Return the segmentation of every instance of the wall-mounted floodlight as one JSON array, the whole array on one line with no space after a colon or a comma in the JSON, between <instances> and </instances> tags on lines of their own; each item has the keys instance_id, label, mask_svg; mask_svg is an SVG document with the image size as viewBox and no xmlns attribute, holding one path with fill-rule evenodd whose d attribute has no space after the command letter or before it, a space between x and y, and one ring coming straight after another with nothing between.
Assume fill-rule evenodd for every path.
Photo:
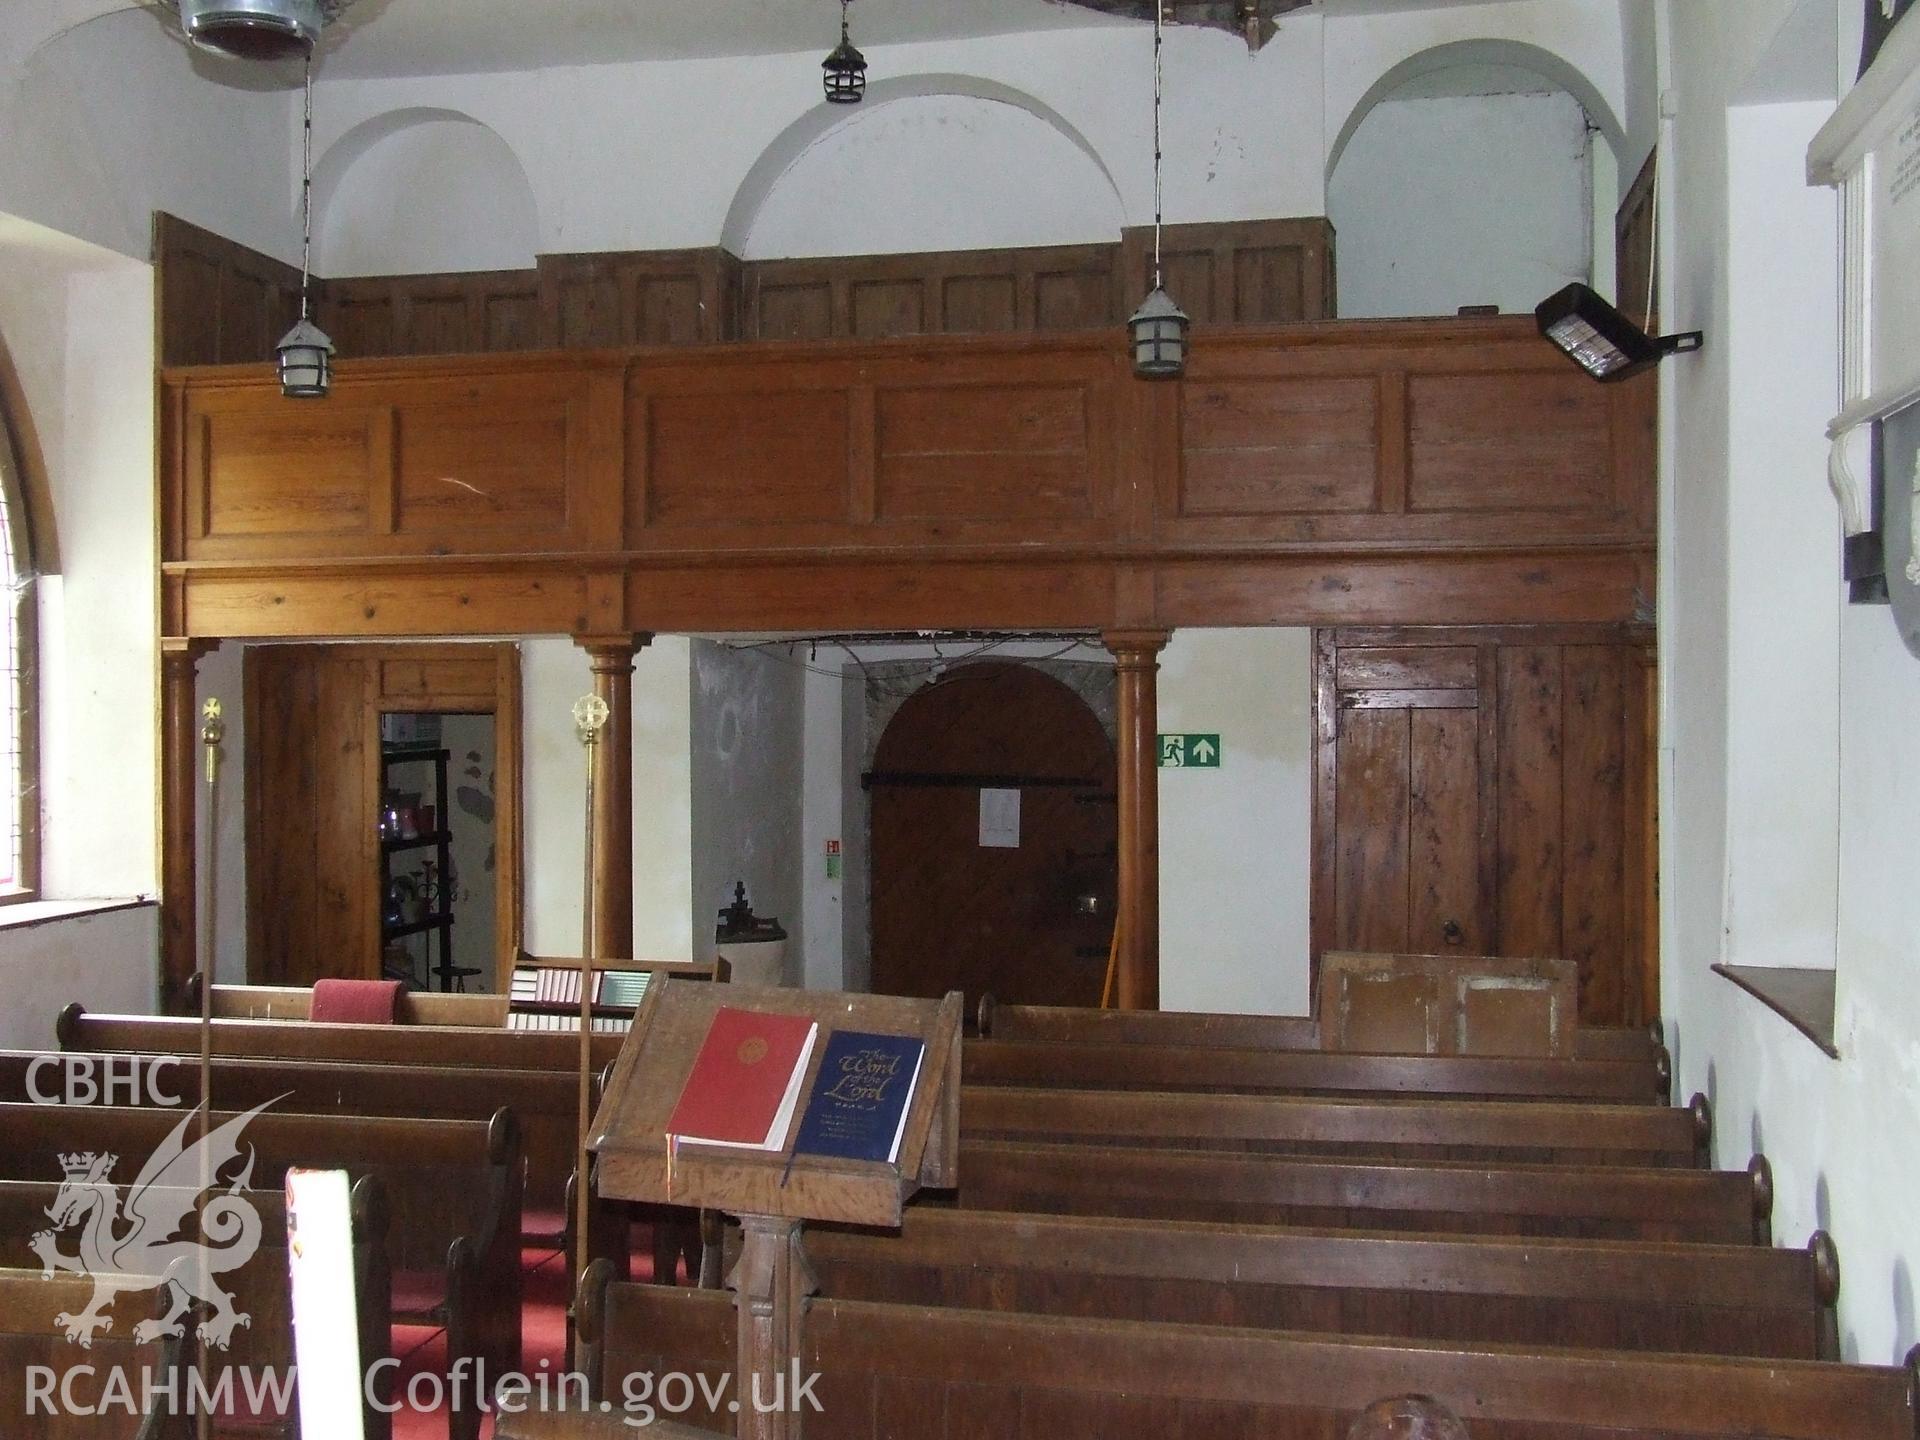
<instances>
[{"instance_id":1,"label":"wall-mounted floodlight","mask_svg":"<svg viewBox=\"0 0 1920 1440\"><path fill-rule=\"evenodd\" d=\"M1670 354L1698 351L1703 346L1703 332L1695 331L1657 337L1650 336L1588 286L1576 282L1542 302L1535 311L1540 333L1597 381L1612 382L1623 380L1651 367Z\"/></svg>"}]
</instances>

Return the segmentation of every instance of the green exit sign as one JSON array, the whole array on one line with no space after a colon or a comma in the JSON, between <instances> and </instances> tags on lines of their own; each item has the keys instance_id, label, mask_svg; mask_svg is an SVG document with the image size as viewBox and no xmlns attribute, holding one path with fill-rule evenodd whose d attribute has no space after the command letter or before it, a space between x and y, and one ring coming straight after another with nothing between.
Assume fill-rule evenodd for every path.
<instances>
[{"instance_id":1,"label":"green exit sign","mask_svg":"<svg viewBox=\"0 0 1920 1440\"><path fill-rule=\"evenodd\" d=\"M1159 734L1159 764L1161 768L1219 768L1221 761L1220 735L1210 734Z\"/></svg>"}]
</instances>

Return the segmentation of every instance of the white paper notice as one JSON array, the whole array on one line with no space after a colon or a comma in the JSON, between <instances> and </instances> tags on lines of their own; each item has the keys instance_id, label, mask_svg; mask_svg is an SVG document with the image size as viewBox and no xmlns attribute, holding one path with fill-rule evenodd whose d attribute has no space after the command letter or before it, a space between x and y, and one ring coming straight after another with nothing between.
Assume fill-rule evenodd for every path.
<instances>
[{"instance_id":1,"label":"white paper notice","mask_svg":"<svg viewBox=\"0 0 1920 1440\"><path fill-rule=\"evenodd\" d=\"M1021 792L1017 789L983 789L980 793L980 846L994 848L1018 848L1020 843L1020 812Z\"/></svg>"}]
</instances>

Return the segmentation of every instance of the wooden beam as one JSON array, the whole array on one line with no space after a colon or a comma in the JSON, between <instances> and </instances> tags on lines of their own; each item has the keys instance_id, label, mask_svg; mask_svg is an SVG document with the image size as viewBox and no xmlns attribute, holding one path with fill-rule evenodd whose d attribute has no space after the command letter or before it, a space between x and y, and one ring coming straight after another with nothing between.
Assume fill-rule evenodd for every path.
<instances>
[{"instance_id":1,"label":"wooden beam","mask_svg":"<svg viewBox=\"0 0 1920 1440\"><path fill-rule=\"evenodd\" d=\"M1159 1009L1157 658L1171 636L1165 631L1114 631L1103 636L1103 643L1114 656L1118 696L1118 873L1116 917L1118 932L1116 1005L1119 1009Z\"/></svg>"}]
</instances>

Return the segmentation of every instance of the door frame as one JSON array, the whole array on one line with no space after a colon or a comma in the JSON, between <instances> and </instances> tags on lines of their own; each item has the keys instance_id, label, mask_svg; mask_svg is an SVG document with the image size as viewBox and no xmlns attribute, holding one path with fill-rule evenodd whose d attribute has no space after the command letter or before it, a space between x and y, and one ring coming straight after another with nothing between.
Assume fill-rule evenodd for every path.
<instances>
[{"instance_id":1,"label":"door frame","mask_svg":"<svg viewBox=\"0 0 1920 1440\"><path fill-rule=\"evenodd\" d=\"M248 853L266 836L261 766L255 765L267 716L254 656L262 650L323 650L329 659L358 661L363 667L360 729L366 756L379 755L381 713L436 713L492 714L495 722L495 976L507 977L524 944L524 834L522 677L518 642L330 644L295 643L248 646L243 661L243 715L246 758L244 817ZM485 689L457 687L435 666L485 657L493 659L490 683ZM251 865L247 890L246 959L249 982L257 975L256 958L264 947ZM363 768L361 803L370 846L381 801L381 767L370 762ZM375 896L373 932L362 938L378 970L380 902ZM366 884L376 885L376 871L369 865Z\"/></svg>"}]
</instances>

